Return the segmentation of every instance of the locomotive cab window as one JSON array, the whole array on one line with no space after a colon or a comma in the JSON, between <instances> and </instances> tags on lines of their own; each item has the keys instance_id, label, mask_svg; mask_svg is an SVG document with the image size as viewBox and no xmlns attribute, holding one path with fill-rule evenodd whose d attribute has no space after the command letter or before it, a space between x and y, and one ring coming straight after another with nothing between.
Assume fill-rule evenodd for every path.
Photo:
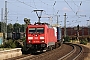
<instances>
[{"instance_id":1,"label":"locomotive cab window","mask_svg":"<svg viewBox=\"0 0 90 60\"><path fill-rule=\"evenodd\" d=\"M29 28L29 33L44 33L44 28Z\"/></svg>"},{"instance_id":2,"label":"locomotive cab window","mask_svg":"<svg viewBox=\"0 0 90 60\"><path fill-rule=\"evenodd\" d=\"M40 33L44 33L44 28L37 28L37 32Z\"/></svg>"},{"instance_id":3,"label":"locomotive cab window","mask_svg":"<svg viewBox=\"0 0 90 60\"><path fill-rule=\"evenodd\" d=\"M29 33L35 33L36 29L35 31L35 28L29 28Z\"/></svg>"}]
</instances>

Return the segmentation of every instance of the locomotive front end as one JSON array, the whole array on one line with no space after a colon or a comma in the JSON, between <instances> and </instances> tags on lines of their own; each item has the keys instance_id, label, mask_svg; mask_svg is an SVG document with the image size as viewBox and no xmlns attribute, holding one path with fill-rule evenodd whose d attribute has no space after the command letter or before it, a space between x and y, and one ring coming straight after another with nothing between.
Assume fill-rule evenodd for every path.
<instances>
[{"instance_id":1,"label":"locomotive front end","mask_svg":"<svg viewBox=\"0 0 90 60\"><path fill-rule=\"evenodd\" d=\"M46 46L45 33L45 26L43 25L28 25L26 32L26 44L27 48L29 48L31 50L35 50L36 51L40 50L44 50L44 49Z\"/></svg>"},{"instance_id":2,"label":"locomotive front end","mask_svg":"<svg viewBox=\"0 0 90 60\"><path fill-rule=\"evenodd\" d=\"M45 42L44 38L45 40L44 29L43 27L38 27L40 28L36 27L30 27L32 28L28 28L28 33L27 40L27 44L31 44L29 43L34 44L35 44L38 43L36 44L43 43Z\"/></svg>"}]
</instances>

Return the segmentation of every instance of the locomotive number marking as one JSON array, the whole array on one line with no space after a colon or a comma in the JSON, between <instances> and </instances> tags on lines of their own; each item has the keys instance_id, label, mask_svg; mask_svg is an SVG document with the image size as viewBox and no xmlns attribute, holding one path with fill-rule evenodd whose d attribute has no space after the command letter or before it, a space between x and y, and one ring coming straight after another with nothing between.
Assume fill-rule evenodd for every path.
<instances>
[{"instance_id":1,"label":"locomotive number marking","mask_svg":"<svg viewBox=\"0 0 90 60\"><path fill-rule=\"evenodd\" d=\"M34 41L34 43L38 43L40 41Z\"/></svg>"},{"instance_id":2,"label":"locomotive number marking","mask_svg":"<svg viewBox=\"0 0 90 60\"><path fill-rule=\"evenodd\" d=\"M35 39L38 39L38 37L35 37Z\"/></svg>"}]
</instances>

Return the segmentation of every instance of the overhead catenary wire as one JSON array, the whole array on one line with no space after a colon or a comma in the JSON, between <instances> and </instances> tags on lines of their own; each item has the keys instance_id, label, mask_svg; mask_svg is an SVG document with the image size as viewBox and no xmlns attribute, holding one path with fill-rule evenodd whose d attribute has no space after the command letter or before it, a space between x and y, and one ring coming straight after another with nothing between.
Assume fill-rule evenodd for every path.
<instances>
[{"instance_id":1,"label":"overhead catenary wire","mask_svg":"<svg viewBox=\"0 0 90 60\"><path fill-rule=\"evenodd\" d=\"M54 6L56 5L56 1L55 0L52 6L53 6L53 16L55 11ZM44 11L46 15L49 15L50 17L50 14L47 14L46 11Z\"/></svg>"},{"instance_id":2,"label":"overhead catenary wire","mask_svg":"<svg viewBox=\"0 0 90 60\"><path fill-rule=\"evenodd\" d=\"M11 10L15 13L10 13L12 14L8 13L8 17L9 17L13 16L11 17L19 16L23 16L28 14L18 14L18 12L16 11ZM8 1L6 2L17 7L21 8L21 6L17 6L17 5L11 2ZM11 12L10 9L9 11ZM28 8L27 7L27 9L28 9ZM10 20L10 19L9 18L9 20Z\"/></svg>"},{"instance_id":3,"label":"overhead catenary wire","mask_svg":"<svg viewBox=\"0 0 90 60\"><path fill-rule=\"evenodd\" d=\"M7 3L11 3L10 4L20 8L22 8L22 7L11 2L7 1ZM28 9L29 9L31 8L27 8L23 7L23 8ZM16 13L18 12L13 11Z\"/></svg>"},{"instance_id":4,"label":"overhead catenary wire","mask_svg":"<svg viewBox=\"0 0 90 60\"><path fill-rule=\"evenodd\" d=\"M35 9L38 9L34 7L30 5L29 5L26 3L22 1L18 0L17 1L28 6Z\"/></svg>"},{"instance_id":5,"label":"overhead catenary wire","mask_svg":"<svg viewBox=\"0 0 90 60\"><path fill-rule=\"evenodd\" d=\"M64 0L73 12L75 13L75 12L72 8L68 3L66 0Z\"/></svg>"},{"instance_id":6,"label":"overhead catenary wire","mask_svg":"<svg viewBox=\"0 0 90 60\"><path fill-rule=\"evenodd\" d=\"M44 2L45 1L39 0L40 2L46 5L47 5L47 10L49 5L50 6L52 7L53 6L49 4ZM47 15L49 14L44 13Z\"/></svg>"},{"instance_id":7,"label":"overhead catenary wire","mask_svg":"<svg viewBox=\"0 0 90 60\"><path fill-rule=\"evenodd\" d=\"M10 14L9 12L8 17L10 16L14 16L13 17L18 15L19 16L23 16L28 14L22 13L24 14L20 13L19 14L17 13L22 11L18 11L18 12L14 10L13 12L15 12ZM11 3L13 2L7 1L7 3L8 3L15 6L16 7L20 8L24 8L24 9L28 10L31 8L27 8L19 6L15 4L13 4L17 2ZM30 7L29 5L28 7ZM10 10L10 12L11 12L11 11ZM31 11L29 11L29 12L30 12Z\"/></svg>"},{"instance_id":8,"label":"overhead catenary wire","mask_svg":"<svg viewBox=\"0 0 90 60\"><path fill-rule=\"evenodd\" d=\"M40 2L48 6L53 6L51 5L46 3L40 0L39 0Z\"/></svg>"},{"instance_id":9,"label":"overhead catenary wire","mask_svg":"<svg viewBox=\"0 0 90 60\"><path fill-rule=\"evenodd\" d=\"M76 2L72 0L72 1L74 4L78 9L78 11L74 14L76 15L72 17L72 18L76 16L79 11L80 6L75 3ZM80 5L82 4L81 2ZM79 19L79 16L78 17Z\"/></svg>"},{"instance_id":10,"label":"overhead catenary wire","mask_svg":"<svg viewBox=\"0 0 90 60\"><path fill-rule=\"evenodd\" d=\"M51 6L53 10L53 14L55 10L54 7L56 3L56 0L53 4L53 5L48 4L40 0L39 0L40 2L48 6ZM46 11L44 11L47 16L48 15L50 14L46 14Z\"/></svg>"},{"instance_id":11,"label":"overhead catenary wire","mask_svg":"<svg viewBox=\"0 0 90 60\"><path fill-rule=\"evenodd\" d=\"M14 13L11 13L11 14L9 13L8 16L10 16L11 17L12 16L12 17L15 17L15 16L18 17L18 16L22 16L23 15L24 16L25 14L22 14L20 13L18 14L19 11L18 12L14 10ZM6 2L15 6L15 7L21 8L21 6L19 6L9 1ZM22 7L28 10L28 8ZM20 11L20 12L22 12ZM15 2L16 3L16 2ZM29 7L30 7L30 6ZM11 11L10 11L11 12ZM26 15L27 15L27 14Z\"/></svg>"},{"instance_id":12,"label":"overhead catenary wire","mask_svg":"<svg viewBox=\"0 0 90 60\"><path fill-rule=\"evenodd\" d=\"M56 3L56 0L53 4L53 14L54 16L55 8L54 7Z\"/></svg>"},{"instance_id":13,"label":"overhead catenary wire","mask_svg":"<svg viewBox=\"0 0 90 60\"><path fill-rule=\"evenodd\" d=\"M79 19L80 17L79 18L78 13L80 9L81 4L82 6L82 0L80 3L80 7L79 5L78 7L78 11L76 13L71 6L70 6L66 0L64 0L71 9ZM75 4L75 3L74 2L74 4Z\"/></svg>"},{"instance_id":14,"label":"overhead catenary wire","mask_svg":"<svg viewBox=\"0 0 90 60\"><path fill-rule=\"evenodd\" d=\"M48 6L51 6L53 10L53 16L55 11L54 6L56 5L56 1L53 1L55 2L51 5L47 3L43 2L45 1L39 0L40 2ZM45 10L44 9L44 13L49 16L52 16L52 14L47 14Z\"/></svg>"},{"instance_id":15,"label":"overhead catenary wire","mask_svg":"<svg viewBox=\"0 0 90 60\"><path fill-rule=\"evenodd\" d=\"M79 5L78 10L76 13L76 15L77 15L80 9L81 4L82 6L82 0L80 3L80 7Z\"/></svg>"},{"instance_id":16,"label":"overhead catenary wire","mask_svg":"<svg viewBox=\"0 0 90 60\"><path fill-rule=\"evenodd\" d=\"M78 7L79 7L73 0L72 1L74 4L75 5Z\"/></svg>"},{"instance_id":17,"label":"overhead catenary wire","mask_svg":"<svg viewBox=\"0 0 90 60\"><path fill-rule=\"evenodd\" d=\"M81 4L82 6L82 1L80 2L80 6L79 6L72 0L72 1L74 4L75 5L78 7L78 12L77 10L76 15L78 14Z\"/></svg>"},{"instance_id":18,"label":"overhead catenary wire","mask_svg":"<svg viewBox=\"0 0 90 60\"><path fill-rule=\"evenodd\" d=\"M36 5L34 0L33 1L36 9Z\"/></svg>"}]
</instances>

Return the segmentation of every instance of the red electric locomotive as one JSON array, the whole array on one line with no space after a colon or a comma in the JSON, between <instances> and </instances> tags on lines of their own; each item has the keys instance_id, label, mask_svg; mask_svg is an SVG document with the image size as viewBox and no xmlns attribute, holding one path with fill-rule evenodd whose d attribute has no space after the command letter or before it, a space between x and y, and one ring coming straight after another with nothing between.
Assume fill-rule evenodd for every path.
<instances>
[{"instance_id":1,"label":"red electric locomotive","mask_svg":"<svg viewBox=\"0 0 90 60\"><path fill-rule=\"evenodd\" d=\"M56 33L57 33L55 29L54 28L49 26L49 24L45 23L34 23L36 24L31 25L33 24L29 24L26 29L26 37L25 50L31 52L39 52L47 50L51 50L56 47L56 45L60 46L61 43L60 42L58 43L57 37Z\"/></svg>"}]
</instances>

